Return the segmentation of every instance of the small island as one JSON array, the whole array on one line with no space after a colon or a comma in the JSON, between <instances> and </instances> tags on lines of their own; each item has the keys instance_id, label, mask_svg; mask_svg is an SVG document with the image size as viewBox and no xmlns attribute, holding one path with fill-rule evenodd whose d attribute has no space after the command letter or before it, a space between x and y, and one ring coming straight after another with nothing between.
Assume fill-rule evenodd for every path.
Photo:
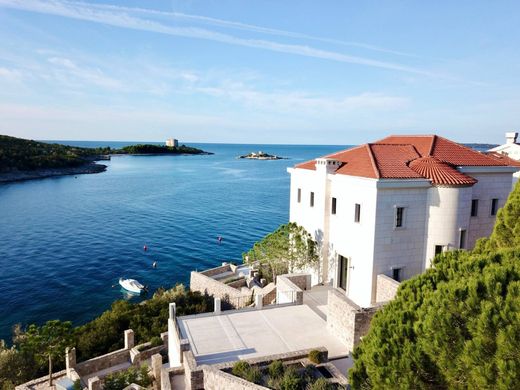
<instances>
[{"instance_id":1,"label":"small island","mask_svg":"<svg viewBox=\"0 0 520 390\"><path fill-rule=\"evenodd\" d=\"M87 148L33 141L4 135L0 135L0 183L19 181L57 176L98 173L105 171L107 166L97 162L110 159L112 155L182 155L201 154L205 155L212 154L199 149L183 145L168 146L145 144L127 146L120 149L113 149L109 147L95 148Z\"/></svg>"},{"instance_id":2,"label":"small island","mask_svg":"<svg viewBox=\"0 0 520 390\"><path fill-rule=\"evenodd\" d=\"M274 155L271 155L261 151L257 152L253 152L246 155L242 155L237 158L244 159L248 159L267 160L276 160L287 159L287 158Z\"/></svg>"},{"instance_id":3,"label":"small island","mask_svg":"<svg viewBox=\"0 0 520 390\"><path fill-rule=\"evenodd\" d=\"M212 155L213 153L204 151L200 149L184 145L176 146L159 145L151 144L138 144L124 147L120 149L114 150L110 154L117 155L121 154L140 155L189 155L193 154L202 155Z\"/></svg>"}]
</instances>

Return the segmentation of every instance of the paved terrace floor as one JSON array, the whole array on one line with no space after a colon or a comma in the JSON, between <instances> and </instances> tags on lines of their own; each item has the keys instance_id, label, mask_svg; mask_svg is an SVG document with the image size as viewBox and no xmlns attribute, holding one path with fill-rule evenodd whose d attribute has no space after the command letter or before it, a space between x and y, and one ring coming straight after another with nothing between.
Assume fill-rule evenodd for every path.
<instances>
[{"instance_id":1,"label":"paved terrace floor","mask_svg":"<svg viewBox=\"0 0 520 390\"><path fill-rule=\"evenodd\" d=\"M267 308L261 310L224 312L219 316L196 317L183 319L179 317L179 325L183 336L188 338L196 360L198 364L213 364L313 348L322 346L328 349L330 358L348 355L348 351L346 346L327 331L326 321L323 317L323 303L319 300L314 302L314 308L306 304L302 305Z\"/></svg>"}]
</instances>

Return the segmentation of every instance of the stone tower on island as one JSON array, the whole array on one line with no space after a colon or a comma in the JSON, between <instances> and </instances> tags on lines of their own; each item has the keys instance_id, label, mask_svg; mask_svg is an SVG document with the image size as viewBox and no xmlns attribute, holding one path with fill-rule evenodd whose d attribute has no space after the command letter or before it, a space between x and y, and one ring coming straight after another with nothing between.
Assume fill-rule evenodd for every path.
<instances>
[{"instance_id":1,"label":"stone tower on island","mask_svg":"<svg viewBox=\"0 0 520 390\"><path fill-rule=\"evenodd\" d=\"M178 147L178 140L173 138L170 138L166 140L166 146L171 147Z\"/></svg>"}]
</instances>

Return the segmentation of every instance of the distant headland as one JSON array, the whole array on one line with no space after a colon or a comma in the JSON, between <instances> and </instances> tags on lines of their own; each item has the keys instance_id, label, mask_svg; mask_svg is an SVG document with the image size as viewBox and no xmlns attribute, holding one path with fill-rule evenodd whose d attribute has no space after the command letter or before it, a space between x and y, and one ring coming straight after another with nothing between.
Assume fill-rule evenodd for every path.
<instances>
[{"instance_id":1,"label":"distant headland","mask_svg":"<svg viewBox=\"0 0 520 390\"><path fill-rule=\"evenodd\" d=\"M286 157L282 157L274 155L271 155L261 151L257 152L253 152L246 155L237 156L239 157L237 158L244 159L248 159L267 160L276 160L287 159Z\"/></svg>"},{"instance_id":2,"label":"distant headland","mask_svg":"<svg viewBox=\"0 0 520 390\"><path fill-rule=\"evenodd\" d=\"M177 140L173 143L168 142L164 145L143 144L127 146L120 149L113 149L109 147L95 148L87 148L70 146L59 144L34 141L4 135L0 135L0 183L44 178L58 176L97 173L105 171L107 166L96 162L110 159L112 155L188 155L197 154L207 155L212 153L184 145L178 145Z\"/></svg>"}]
</instances>

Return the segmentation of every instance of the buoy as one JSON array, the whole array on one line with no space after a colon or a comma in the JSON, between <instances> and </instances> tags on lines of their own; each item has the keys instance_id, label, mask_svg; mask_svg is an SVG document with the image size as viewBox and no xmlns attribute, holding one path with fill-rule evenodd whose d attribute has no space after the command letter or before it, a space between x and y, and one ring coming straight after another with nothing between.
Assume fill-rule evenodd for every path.
<instances>
[{"instance_id":1,"label":"buoy","mask_svg":"<svg viewBox=\"0 0 520 390\"><path fill-rule=\"evenodd\" d=\"M152 265L153 268L156 268L157 266L157 261L154 261Z\"/></svg>"},{"instance_id":2,"label":"buoy","mask_svg":"<svg viewBox=\"0 0 520 390\"><path fill-rule=\"evenodd\" d=\"M144 251L147 251L148 249L147 245L144 245L143 248Z\"/></svg>"}]
</instances>

